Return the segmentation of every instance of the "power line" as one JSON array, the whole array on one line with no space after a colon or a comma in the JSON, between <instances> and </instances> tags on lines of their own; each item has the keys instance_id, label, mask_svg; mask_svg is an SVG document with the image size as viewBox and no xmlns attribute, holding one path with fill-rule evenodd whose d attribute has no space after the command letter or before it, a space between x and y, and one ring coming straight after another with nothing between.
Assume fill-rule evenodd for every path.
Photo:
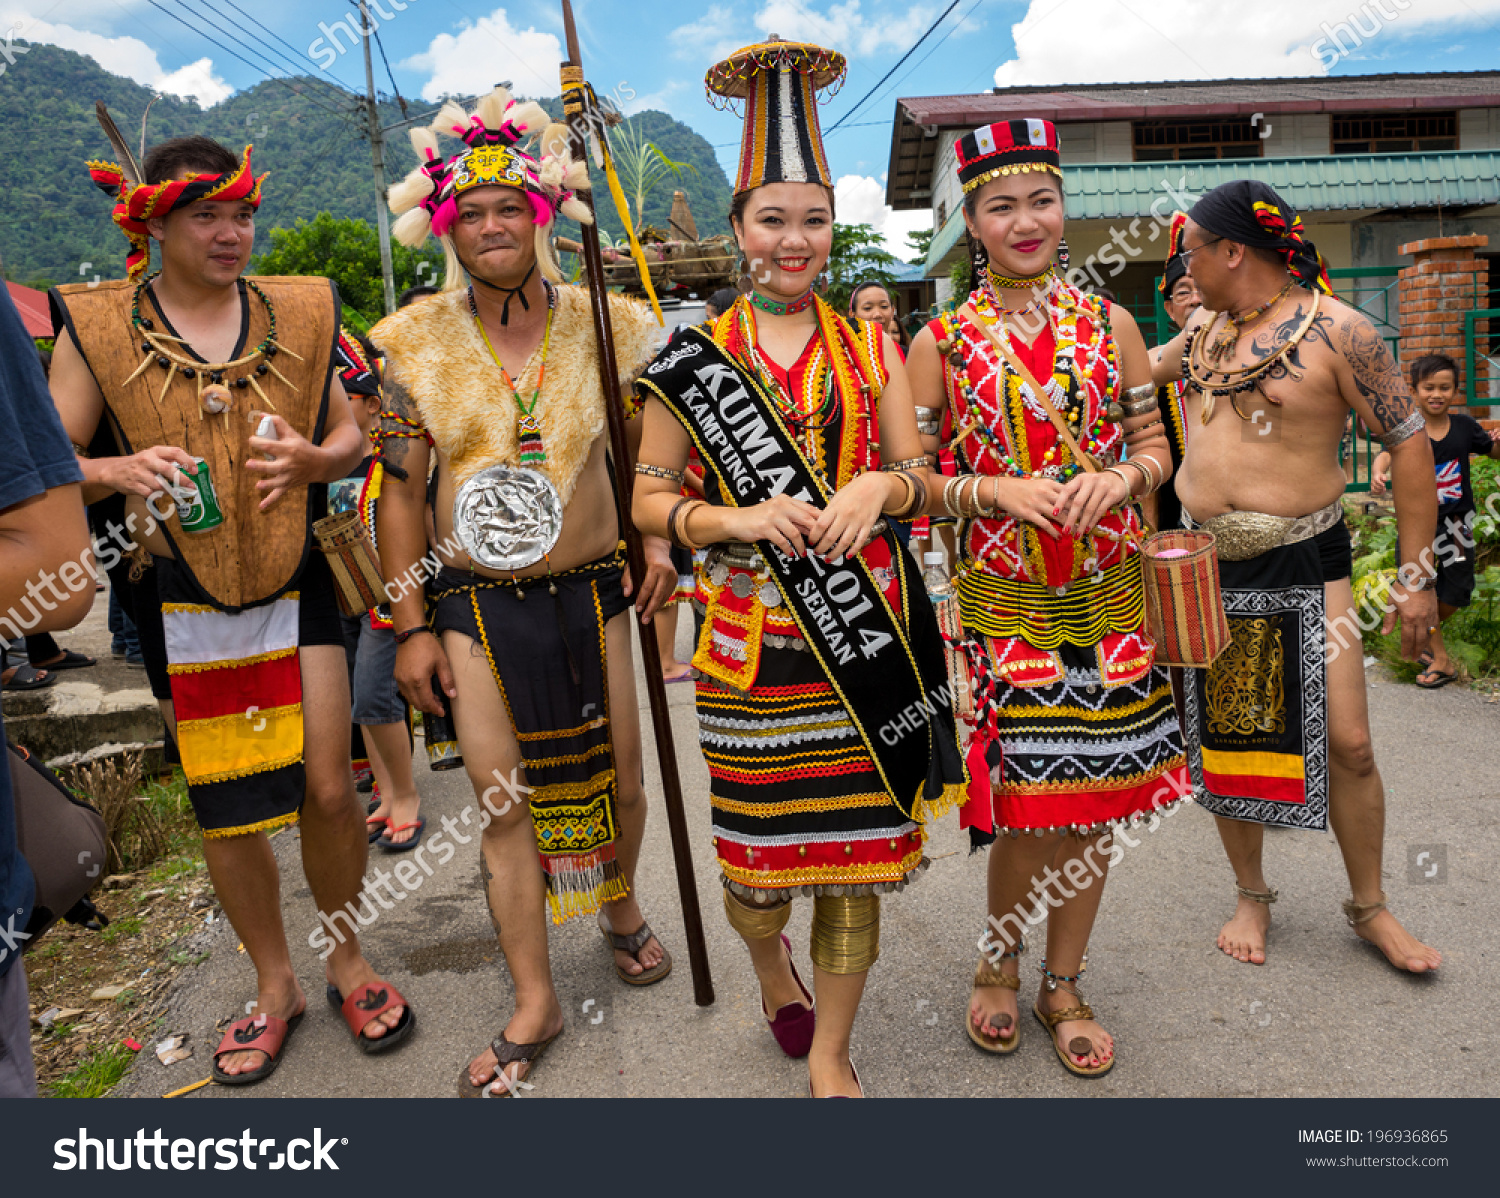
<instances>
[{"instance_id":1,"label":"power line","mask_svg":"<svg viewBox=\"0 0 1500 1198\"><path fill-rule=\"evenodd\" d=\"M975 2L945 34L934 44L932 48L893 84L893 88L899 87L902 82L918 69L955 33L963 27L963 23L979 6L984 0L975 0ZM846 128L857 127L848 124Z\"/></svg>"},{"instance_id":2,"label":"power line","mask_svg":"<svg viewBox=\"0 0 1500 1198\"><path fill-rule=\"evenodd\" d=\"M381 40L378 33L378 29L372 24L371 28L375 38L376 45L386 69L396 99L404 118L409 118L408 107L400 92Z\"/></svg>"},{"instance_id":3,"label":"power line","mask_svg":"<svg viewBox=\"0 0 1500 1198\"><path fill-rule=\"evenodd\" d=\"M866 102L924 42L959 4L961 0L953 0L944 11L871 89L831 127L824 132L826 136L836 130Z\"/></svg>"},{"instance_id":4,"label":"power line","mask_svg":"<svg viewBox=\"0 0 1500 1198\"><path fill-rule=\"evenodd\" d=\"M256 65L234 50L220 43L217 47L259 75L263 75L317 107L336 116L348 124L349 118L348 114L323 102L310 93L305 93L294 88L284 79L267 70L264 66ZM176 13L166 8L157 0L147 0L150 5L200 37L205 37L212 42L214 38Z\"/></svg>"},{"instance_id":5,"label":"power line","mask_svg":"<svg viewBox=\"0 0 1500 1198\"><path fill-rule=\"evenodd\" d=\"M273 31L245 11L232 0L223 1L254 25L273 38L289 51L300 69L305 55L297 50ZM328 72L330 81L341 90L351 96L358 95L356 91ZM309 78L318 78L310 75Z\"/></svg>"},{"instance_id":6,"label":"power line","mask_svg":"<svg viewBox=\"0 0 1500 1198\"><path fill-rule=\"evenodd\" d=\"M254 33L236 24L225 14L214 10L205 2L203 8L203 18L219 32L230 38L270 66L266 74L274 76L276 71L283 70L290 76L303 75L304 64L294 56L286 66L286 56L263 44ZM345 92L314 76L304 76L312 82L327 88L341 100L345 99ZM220 17L237 31L252 40L248 43L213 18ZM188 10L187 0L174 0L179 7Z\"/></svg>"}]
</instances>

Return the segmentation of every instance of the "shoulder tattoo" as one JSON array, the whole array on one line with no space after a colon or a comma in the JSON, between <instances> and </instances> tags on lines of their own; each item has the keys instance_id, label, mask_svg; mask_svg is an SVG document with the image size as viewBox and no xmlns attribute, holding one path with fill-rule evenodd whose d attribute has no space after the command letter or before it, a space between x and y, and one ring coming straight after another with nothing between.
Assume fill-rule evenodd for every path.
<instances>
[{"instance_id":1,"label":"shoulder tattoo","mask_svg":"<svg viewBox=\"0 0 1500 1198\"><path fill-rule=\"evenodd\" d=\"M409 453L412 439L425 435L416 403L408 391L400 383L387 379L382 387L384 402L380 420L380 431L382 446L382 456L386 463L401 470Z\"/></svg>"},{"instance_id":2,"label":"shoulder tattoo","mask_svg":"<svg viewBox=\"0 0 1500 1198\"><path fill-rule=\"evenodd\" d=\"M1364 315L1353 315L1343 323L1338 332L1338 349L1350 366L1357 389L1367 402L1382 432L1390 433L1413 414L1414 406L1407 384L1387 344Z\"/></svg>"}]
</instances>

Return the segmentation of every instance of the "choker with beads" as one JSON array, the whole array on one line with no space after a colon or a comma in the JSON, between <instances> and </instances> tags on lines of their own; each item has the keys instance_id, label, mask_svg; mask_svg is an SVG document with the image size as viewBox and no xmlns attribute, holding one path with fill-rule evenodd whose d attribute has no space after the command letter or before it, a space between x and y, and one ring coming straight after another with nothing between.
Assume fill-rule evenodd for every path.
<instances>
[{"instance_id":1,"label":"choker with beads","mask_svg":"<svg viewBox=\"0 0 1500 1198\"><path fill-rule=\"evenodd\" d=\"M793 301L782 302L771 299L752 289L747 296L749 303L759 310L775 316L783 316L797 313L805 310L811 306L815 297L812 288Z\"/></svg>"},{"instance_id":2,"label":"choker with beads","mask_svg":"<svg viewBox=\"0 0 1500 1198\"><path fill-rule=\"evenodd\" d=\"M1049 284L1054 274L1053 268L1049 265L1046 269L1034 276L1023 278L1015 278L1002 275L990 267L986 267L985 273L991 287L997 290L1008 289L1033 289Z\"/></svg>"}]
</instances>

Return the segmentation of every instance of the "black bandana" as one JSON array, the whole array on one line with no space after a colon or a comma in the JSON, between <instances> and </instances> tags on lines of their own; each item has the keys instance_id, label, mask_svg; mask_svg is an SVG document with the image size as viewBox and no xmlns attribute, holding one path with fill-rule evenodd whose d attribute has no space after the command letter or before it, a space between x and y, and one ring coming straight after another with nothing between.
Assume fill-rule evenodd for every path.
<instances>
[{"instance_id":1,"label":"black bandana","mask_svg":"<svg viewBox=\"0 0 1500 1198\"><path fill-rule=\"evenodd\" d=\"M1306 240L1302 223L1295 210L1268 185L1254 180L1235 180L1217 187L1203 196L1190 210L1189 217L1208 234L1252 247L1276 251L1285 259L1288 269L1303 286L1332 294L1323 262L1312 242Z\"/></svg>"}]
</instances>

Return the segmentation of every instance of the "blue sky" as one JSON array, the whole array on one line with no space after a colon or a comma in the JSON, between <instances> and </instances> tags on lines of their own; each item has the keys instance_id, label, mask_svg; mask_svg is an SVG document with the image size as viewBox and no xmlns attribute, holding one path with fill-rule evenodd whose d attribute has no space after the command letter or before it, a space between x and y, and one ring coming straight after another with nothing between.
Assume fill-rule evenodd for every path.
<instances>
[{"instance_id":1,"label":"blue sky","mask_svg":"<svg viewBox=\"0 0 1500 1198\"><path fill-rule=\"evenodd\" d=\"M944 16L949 0L763 0L637 3L632 0L574 0L586 69L598 92L615 94L626 111L661 108L707 137L731 176L740 122L705 103L703 71L727 51L771 33L817 41L845 52L851 65L843 90L823 106L826 143L839 188L840 219L874 222L898 253L907 229L926 222L920 214L888 213L881 200L896 96L982 91L996 85L1494 69L1500 58L1500 0L1007 0L962 0ZM210 103L269 74L310 73L363 89L363 55L346 27L336 54L326 32L355 11L345 0L0 0L0 38L58 44L90 55L114 72ZM556 0L377 0L390 19L375 18L395 83L409 100L476 91L507 78L521 94L556 95L562 28ZM936 30L869 99L864 98L940 15ZM377 52L376 86L389 92L392 83ZM1328 38L1342 27L1342 55Z\"/></svg>"}]
</instances>

